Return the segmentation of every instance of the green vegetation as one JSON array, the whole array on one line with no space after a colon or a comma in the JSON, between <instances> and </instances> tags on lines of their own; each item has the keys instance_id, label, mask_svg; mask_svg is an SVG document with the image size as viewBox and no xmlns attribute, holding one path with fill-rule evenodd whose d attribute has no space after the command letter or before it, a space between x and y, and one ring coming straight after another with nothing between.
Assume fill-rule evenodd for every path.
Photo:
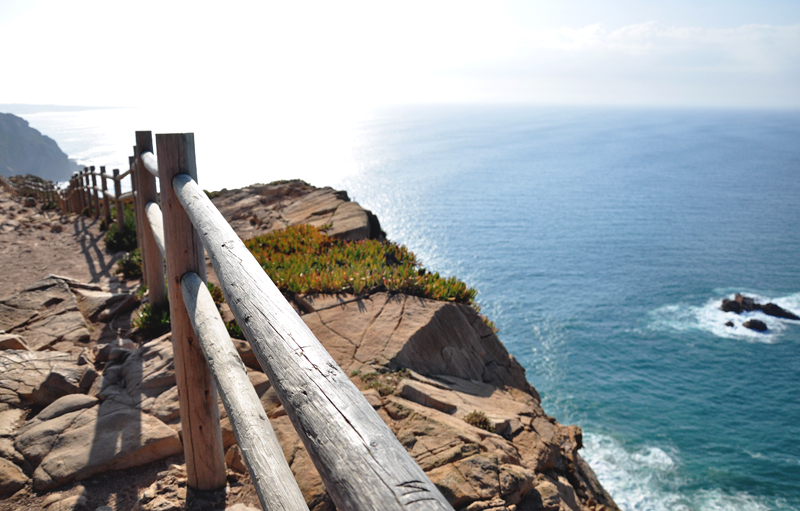
<instances>
[{"instance_id":1,"label":"green vegetation","mask_svg":"<svg viewBox=\"0 0 800 511\"><path fill-rule=\"evenodd\" d=\"M137 248L125 254L117 263L116 274L121 274L123 279L127 280L138 279L142 277L142 263L140 250Z\"/></svg>"},{"instance_id":2,"label":"green vegetation","mask_svg":"<svg viewBox=\"0 0 800 511\"><path fill-rule=\"evenodd\" d=\"M124 218L123 227L120 231L116 222L111 224L104 238L107 250L114 252L119 251L131 251L137 247L135 214L132 205L127 204L124 209Z\"/></svg>"},{"instance_id":3,"label":"green vegetation","mask_svg":"<svg viewBox=\"0 0 800 511\"><path fill-rule=\"evenodd\" d=\"M464 417L464 421L471 425L487 431L494 432L492 425L485 413L481 411L472 411Z\"/></svg>"},{"instance_id":4,"label":"green vegetation","mask_svg":"<svg viewBox=\"0 0 800 511\"><path fill-rule=\"evenodd\" d=\"M377 390L381 396L388 396L394 392L401 380L409 376L408 370L403 368L395 371L377 372L371 372L363 374L359 371L354 371L350 376L359 376L366 388Z\"/></svg>"},{"instance_id":5,"label":"green vegetation","mask_svg":"<svg viewBox=\"0 0 800 511\"><path fill-rule=\"evenodd\" d=\"M248 240L244 243L278 287L286 293L325 293L348 292L359 294L384 290L403 293L438 300L472 304L476 292L454 277L445 278L436 273L428 273L406 247L391 242L372 240L349 242L331 238L313 226L299 225Z\"/></svg>"},{"instance_id":6,"label":"green vegetation","mask_svg":"<svg viewBox=\"0 0 800 511\"><path fill-rule=\"evenodd\" d=\"M170 317L168 308L165 310L160 310L153 308L148 302L142 306L137 317L132 321L133 325L148 336L152 338L162 335L170 330Z\"/></svg>"}]
</instances>

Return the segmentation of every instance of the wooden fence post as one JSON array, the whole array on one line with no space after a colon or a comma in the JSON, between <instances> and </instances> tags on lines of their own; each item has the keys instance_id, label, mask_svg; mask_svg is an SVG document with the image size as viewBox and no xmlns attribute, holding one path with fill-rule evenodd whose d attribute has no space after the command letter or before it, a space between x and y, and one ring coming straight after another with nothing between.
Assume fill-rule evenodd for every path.
<instances>
[{"instance_id":1,"label":"wooden fence post","mask_svg":"<svg viewBox=\"0 0 800 511\"><path fill-rule=\"evenodd\" d=\"M144 211L149 202L158 203L158 195L155 178L151 173L144 168L141 158L142 152L152 152L152 137L151 132L137 131L136 136L136 160L134 164L136 168L137 189L139 197L138 205L142 219L141 228L142 240L142 259L147 261L146 272L146 280L148 287L150 305L156 310L165 310L167 302L163 268L163 259L153 236L152 229Z\"/></svg>"},{"instance_id":2,"label":"wooden fence post","mask_svg":"<svg viewBox=\"0 0 800 511\"><path fill-rule=\"evenodd\" d=\"M142 227L143 222L146 221L144 214L144 205L140 205L140 200L137 185L137 173L136 156L129 157L131 183L132 187L133 205L136 229L137 247L139 248L142 262L142 282L146 285L147 266L148 262L145 257L143 244ZM136 146L133 146L134 156L136 153Z\"/></svg>"},{"instance_id":3,"label":"wooden fence post","mask_svg":"<svg viewBox=\"0 0 800 511\"><path fill-rule=\"evenodd\" d=\"M97 182L95 170L94 166L90 167L91 172L91 176L92 194L94 198L94 215L93 215L95 219L99 218L100 213L99 194L97 190Z\"/></svg>"},{"instance_id":4,"label":"wooden fence post","mask_svg":"<svg viewBox=\"0 0 800 511\"><path fill-rule=\"evenodd\" d=\"M123 228L124 224L124 210L122 201L120 200L121 192L121 185L119 177L119 169L113 169L113 174L115 197L115 204L117 219L117 223L118 231L121 232Z\"/></svg>"},{"instance_id":5,"label":"wooden fence post","mask_svg":"<svg viewBox=\"0 0 800 511\"><path fill-rule=\"evenodd\" d=\"M101 165L100 169L101 175L101 185L103 200L103 208L105 223L105 229L107 230L110 226L111 219L109 201L108 195L107 178L105 167Z\"/></svg>"},{"instance_id":6,"label":"wooden fence post","mask_svg":"<svg viewBox=\"0 0 800 511\"><path fill-rule=\"evenodd\" d=\"M93 209L92 202L91 193L89 189L89 168L84 167L83 178L83 196L84 194L86 204L85 207L88 208L88 213L90 217L93 216Z\"/></svg>"},{"instance_id":7,"label":"wooden fence post","mask_svg":"<svg viewBox=\"0 0 800 511\"><path fill-rule=\"evenodd\" d=\"M216 388L185 308L181 286L181 276L190 271L198 274L205 281L205 262L203 245L190 220L174 192L172 182L174 175L185 173L197 179L193 134L156 135L159 174L166 245L167 271L172 333L185 457L187 465L188 485L194 489L207 491L224 488L226 484L225 466Z\"/></svg>"}]
</instances>

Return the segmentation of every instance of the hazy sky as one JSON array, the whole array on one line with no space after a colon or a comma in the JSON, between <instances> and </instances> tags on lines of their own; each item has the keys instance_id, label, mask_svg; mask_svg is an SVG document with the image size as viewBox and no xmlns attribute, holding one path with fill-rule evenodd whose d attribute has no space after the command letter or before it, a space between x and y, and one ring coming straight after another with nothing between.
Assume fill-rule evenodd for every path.
<instances>
[{"instance_id":1,"label":"hazy sky","mask_svg":"<svg viewBox=\"0 0 800 511\"><path fill-rule=\"evenodd\" d=\"M554 104L615 104L764 107L800 107L800 0L723 1L687 0L671 1L596 0L538 1L438 1L211 2L40 0L0 0L0 103L126 106L157 105L210 105L292 109L326 104L345 108L411 102L516 102Z\"/></svg>"}]
</instances>

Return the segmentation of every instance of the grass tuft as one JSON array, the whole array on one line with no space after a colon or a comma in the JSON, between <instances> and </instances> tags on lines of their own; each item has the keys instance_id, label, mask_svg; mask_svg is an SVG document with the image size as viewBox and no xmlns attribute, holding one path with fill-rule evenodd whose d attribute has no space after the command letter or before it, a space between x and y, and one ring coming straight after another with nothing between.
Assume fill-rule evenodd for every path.
<instances>
[{"instance_id":1,"label":"grass tuft","mask_svg":"<svg viewBox=\"0 0 800 511\"><path fill-rule=\"evenodd\" d=\"M485 413L481 411L472 411L464 417L464 421L471 425L490 432L494 432L492 425Z\"/></svg>"}]
</instances>

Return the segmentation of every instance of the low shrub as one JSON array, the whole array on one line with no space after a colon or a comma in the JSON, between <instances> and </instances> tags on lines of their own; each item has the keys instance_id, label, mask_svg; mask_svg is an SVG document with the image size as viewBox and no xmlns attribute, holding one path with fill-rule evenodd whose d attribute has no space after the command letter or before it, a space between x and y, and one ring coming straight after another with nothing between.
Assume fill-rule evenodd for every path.
<instances>
[{"instance_id":1,"label":"low shrub","mask_svg":"<svg viewBox=\"0 0 800 511\"><path fill-rule=\"evenodd\" d=\"M126 205L124 209L124 220L122 229L119 229L118 225L115 221L110 225L104 237L107 250L112 252L123 251L131 251L137 247L135 216L132 205Z\"/></svg>"},{"instance_id":2,"label":"low shrub","mask_svg":"<svg viewBox=\"0 0 800 511\"><path fill-rule=\"evenodd\" d=\"M492 425L485 413L481 411L472 411L464 417L464 421L471 425L487 431L494 432Z\"/></svg>"},{"instance_id":3,"label":"low shrub","mask_svg":"<svg viewBox=\"0 0 800 511\"><path fill-rule=\"evenodd\" d=\"M170 330L170 317L168 307L163 310L156 309L147 303L142 306L137 317L132 321L133 325L148 336L155 337L162 335Z\"/></svg>"},{"instance_id":4,"label":"low shrub","mask_svg":"<svg viewBox=\"0 0 800 511\"><path fill-rule=\"evenodd\" d=\"M139 249L135 247L135 249L125 254L117 263L116 274L121 274L123 279L127 280L138 279L142 278L142 266L141 253Z\"/></svg>"}]
</instances>

